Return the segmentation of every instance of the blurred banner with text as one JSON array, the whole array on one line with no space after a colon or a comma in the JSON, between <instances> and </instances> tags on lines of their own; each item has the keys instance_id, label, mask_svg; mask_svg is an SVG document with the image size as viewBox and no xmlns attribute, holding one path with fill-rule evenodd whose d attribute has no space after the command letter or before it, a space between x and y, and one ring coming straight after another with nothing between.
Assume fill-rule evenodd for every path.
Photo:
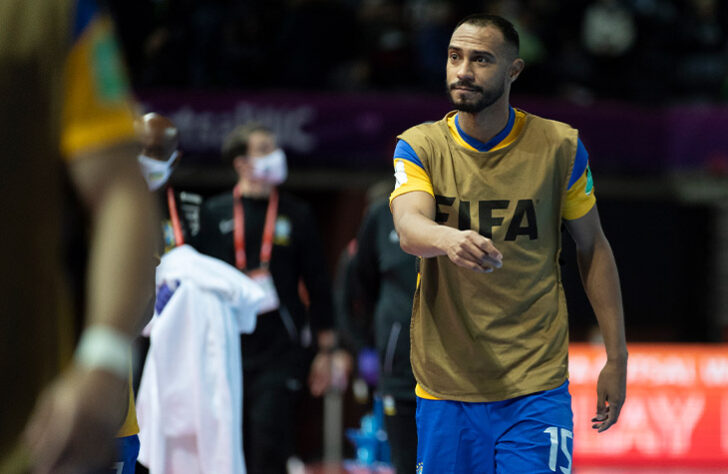
<instances>
[{"instance_id":1,"label":"blurred banner with text","mask_svg":"<svg viewBox=\"0 0 728 474\"><path fill-rule=\"evenodd\" d=\"M617 425L600 434L591 428L591 418L595 415L597 379L606 359L602 346L572 343L569 354L570 390L572 394L575 426L574 460L575 466L592 465L693 465L728 468L728 345L629 344L627 397Z\"/></svg>"},{"instance_id":2,"label":"blurred banner with text","mask_svg":"<svg viewBox=\"0 0 728 474\"><path fill-rule=\"evenodd\" d=\"M224 136L237 125L254 120L271 127L289 156L293 167L374 168L389 169L398 133L422 122L439 120L452 108L445 96L417 94L375 93L368 94L267 92L222 92L146 91L139 94L145 111L159 112L171 118L179 128L186 163L218 164L219 151ZM656 171L705 168L722 172L728 171L728 134L724 133L724 126L728 121L728 107L711 105L680 105L661 107L647 107L621 102L599 101L581 105L560 100L515 96L512 100L513 106L543 117L568 123L579 130L593 166L601 170L651 173Z\"/></svg>"}]
</instances>

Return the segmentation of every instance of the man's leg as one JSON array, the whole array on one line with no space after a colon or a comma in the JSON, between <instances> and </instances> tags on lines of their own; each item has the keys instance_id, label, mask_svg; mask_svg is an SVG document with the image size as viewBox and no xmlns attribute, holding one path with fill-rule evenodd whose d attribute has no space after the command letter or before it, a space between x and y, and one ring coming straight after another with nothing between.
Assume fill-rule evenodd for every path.
<instances>
[{"instance_id":1,"label":"man's leg","mask_svg":"<svg viewBox=\"0 0 728 474\"><path fill-rule=\"evenodd\" d=\"M412 474L415 470L417 458L417 431L415 418L416 406L416 400L411 400L395 399L395 413L385 416L385 424L389 443L391 450L391 457L392 463L396 470L397 474Z\"/></svg>"},{"instance_id":2,"label":"man's leg","mask_svg":"<svg viewBox=\"0 0 728 474\"><path fill-rule=\"evenodd\" d=\"M498 403L493 408L504 422L502 433L496 441L495 460L497 474L518 474L526 472L534 474L570 474L572 466L573 438L573 417L571 407L571 397L568 391L568 381L558 388Z\"/></svg>"},{"instance_id":3,"label":"man's leg","mask_svg":"<svg viewBox=\"0 0 728 474\"><path fill-rule=\"evenodd\" d=\"M487 427L490 423L484 403L468 403L440 400L429 400L418 397L416 418L418 439L417 456L417 474L492 474L494 470L493 449L493 438L487 434Z\"/></svg>"},{"instance_id":4,"label":"man's leg","mask_svg":"<svg viewBox=\"0 0 728 474\"><path fill-rule=\"evenodd\" d=\"M263 373L254 378L246 372L244 376L244 442L245 450L244 454L248 474L286 474L286 461L293 452L294 431L293 433L294 404L298 393L291 389L293 384L287 384L279 379L266 378Z\"/></svg>"}]
</instances>

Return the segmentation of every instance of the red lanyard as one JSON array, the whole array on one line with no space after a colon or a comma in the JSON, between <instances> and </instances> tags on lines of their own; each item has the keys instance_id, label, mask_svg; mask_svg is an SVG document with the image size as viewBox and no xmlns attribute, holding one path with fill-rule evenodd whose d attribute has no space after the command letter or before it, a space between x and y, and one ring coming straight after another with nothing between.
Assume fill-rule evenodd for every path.
<instances>
[{"instance_id":1,"label":"red lanyard","mask_svg":"<svg viewBox=\"0 0 728 474\"><path fill-rule=\"evenodd\" d=\"M243 272L247 266L247 260L245 251L244 230L244 215L243 206L240 193L236 185L233 189L234 240L236 267ZM273 188L270 195L267 209L262 242L261 244L260 265L262 267L267 268L271 258L275 226L278 210L278 194L277 189Z\"/></svg>"},{"instance_id":2,"label":"red lanyard","mask_svg":"<svg viewBox=\"0 0 728 474\"><path fill-rule=\"evenodd\" d=\"M176 201L174 197L173 189L170 185L167 189L167 197L168 205L176 246L180 246L184 244L184 239L178 214L177 210Z\"/></svg>"}]
</instances>

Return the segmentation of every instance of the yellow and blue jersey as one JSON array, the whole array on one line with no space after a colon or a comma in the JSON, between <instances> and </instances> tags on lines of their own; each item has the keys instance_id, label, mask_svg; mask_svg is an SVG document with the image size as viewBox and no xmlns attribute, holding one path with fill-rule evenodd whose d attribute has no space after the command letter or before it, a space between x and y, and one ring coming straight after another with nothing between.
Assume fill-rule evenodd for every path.
<instances>
[{"instance_id":1,"label":"yellow and blue jersey","mask_svg":"<svg viewBox=\"0 0 728 474\"><path fill-rule=\"evenodd\" d=\"M133 110L129 86L120 51L115 38L112 22L108 15L100 9L94 0L76 0L72 26L72 44L64 68L64 83L61 130L61 152L68 161L82 152L134 140L133 119Z\"/></svg>"},{"instance_id":2,"label":"yellow and blue jersey","mask_svg":"<svg viewBox=\"0 0 728 474\"><path fill-rule=\"evenodd\" d=\"M562 207L562 215L565 220L573 220L583 216L592 209L596 201L593 190L593 183L588 163L588 153L581 140L578 138L577 149L571 174L567 187L567 195ZM426 192L434 197L432 182L422 162L412 147L405 141L400 139L395 147L394 160L396 187L390 197L390 201L400 195L414 191L422 191ZM457 113L447 118L447 122L449 130L455 142L468 150L484 152L495 151L508 146L516 140L521 133L525 122L525 113L511 107L509 113L509 120L503 130L485 143L467 135L460 127Z\"/></svg>"},{"instance_id":3,"label":"yellow and blue jersey","mask_svg":"<svg viewBox=\"0 0 728 474\"><path fill-rule=\"evenodd\" d=\"M589 155L581 140L576 137L574 149L573 147L570 174L564 176L563 182L566 188L561 201L561 218L568 220L574 220L582 217L594 207L596 200L594 195L593 184L588 164ZM400 138L394 151L394 163L396 183L395 188L390 197L390 201L403 194L415 191L425 192L437 199L433 184L433 177L437 183L442 180L441 176L430 176L423 160L432 158L418 156L413 146L404 139ZM466 134L460 126L457 112L449 114L445 117L446 133L455 145L469 152L496 152L512 145L524 132L527 120L527 113L510 107L507 125L488 142L483 142ZM439 399L429 393L418 383L415 392L418 397L428 399ZM458 155L459 159L466 155ZM420 283L418 274L418 288Z\"/></svg>"}]
</instances>

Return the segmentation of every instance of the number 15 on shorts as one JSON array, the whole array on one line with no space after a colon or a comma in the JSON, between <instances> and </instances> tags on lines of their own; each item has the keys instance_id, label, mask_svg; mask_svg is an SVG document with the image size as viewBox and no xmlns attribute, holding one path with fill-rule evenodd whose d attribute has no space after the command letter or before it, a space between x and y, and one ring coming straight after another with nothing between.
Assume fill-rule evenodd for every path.
<instances>
[{"instance_id":1,"label":"number 15 on shorts","mask_svg":"<svg viewBox=\"0 0 728 474\"><path fill-rule=\"evenodd\" d=\"M557 472L557 460L559 449L565 456L567 464L567 467L558 466L561 474L570 474L572 467L572 458L571 451L574 443L569 441L573 439L573 433L569 430L553 426L544 430L544 433L548 435L550 439L549 462L548 460L549 469L554 472Z\"/></svg>"}]
</instances>

